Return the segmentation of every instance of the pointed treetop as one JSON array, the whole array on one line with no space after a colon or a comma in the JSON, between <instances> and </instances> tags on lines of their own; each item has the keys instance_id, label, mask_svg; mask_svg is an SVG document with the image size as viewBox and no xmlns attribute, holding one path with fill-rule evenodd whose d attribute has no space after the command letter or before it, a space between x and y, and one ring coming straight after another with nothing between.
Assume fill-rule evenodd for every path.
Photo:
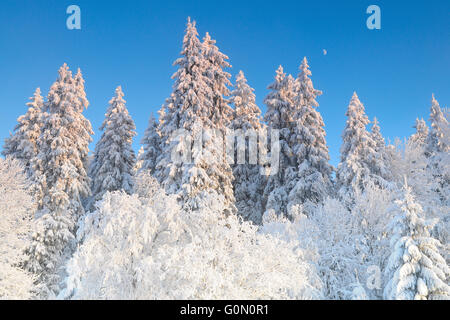
<instances>
[{"instance_id":1,"label":"pointed treetop","mask_svg":"<svg viewBox=\"0 0 450 320\"><path fill-rule=\"evenodd\" d=\"M276 71L276 75L275 78L277 82L281 82L285 79L286 75L284 72L283 67L280 65Z\"/></svg>"},{"instance_id":2,"label":"pointed treetop","mask_svg":"<svg viewBox=\"0 0 450 320\"><path fill-rule=\"evenodd\" d=\"M302 79L307 77L311 75L311 70L310 72L309 67L306 56L304 57L299 68L300 72L299 74L299 78Z\"/></svg>"},{"instance_id":3,"label":"pointed treetop","mask_svg":"<svg viewBox=\"0 0 450 320\"><path fill-rule=\"evenodd\" d=\"M59 68L58 73L59 76L58 80L65 80L68 76L71 77L72 75L70 70L69 69L68 65L65 63Z\"/></svg>"},{"instance_id":4,"label":"pointed treetop","mask_svg":"<svg viewBox=\"0 0 450 320\"><path fill-rule=\"evenodd\" d=\"M241 69L236 77L236 82L247 82L247 79L246 79L243 71Z\"/></svg>"},{"instance_id":5,"label":"pointed treetop","mask_svg":"<svg viewBox=\"0 0 450 320\"><path fill-rule=\"evenodd\" d=\"M379 123L377 117L374 117L373 122L373 123L372 127L375 128L373 127L378 127L379 129Z\"/></svg>"},{"instance_id":6,"label":"pointed treetop","mask_svg":"<svg viewBox=\"0 0 450 320\"><path fill-rule=\"evenodd\" d=\"M120 85L115 89L115 93L117 97L121 98L125 95L124 94Z\"/></svg>"}]
</instances>

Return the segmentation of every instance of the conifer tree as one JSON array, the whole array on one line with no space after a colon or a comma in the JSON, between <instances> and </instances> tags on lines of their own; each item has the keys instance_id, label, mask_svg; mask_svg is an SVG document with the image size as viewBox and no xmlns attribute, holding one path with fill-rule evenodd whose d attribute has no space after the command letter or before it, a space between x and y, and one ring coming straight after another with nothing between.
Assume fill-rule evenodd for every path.
<instances>
[{"instance_id":1,"label":"conifer tree","mask_svg":"<svg viewBox=\"0 0 450 320\"><path fill-rule=\"evenodd\" d=\"M375 152L374 147L374 143L371 135L366 128L370 121L365 113L364 107L355 92L352 97L346 113L347 119L345 128L342 136L343 142L340 151L342 157L337 169L337 179L339 191L342 195L347 195L364 189L364 185L365 179L373 177L371 173L371 161L374 157Z\"/></svg>"},{"instance_id":2,"label":"conifer tree","mask_svg":"<svg viewBox=\"0 0 450 320\"><path fill-rule=\"evenodd\" d=\"M291 172L291 176L288 179L288 188L291 189L289 195L289 207L297 204L301 204L307 207L311 205L316 205L322 201L329 193L331 189L331 176L333 169L329 162L329 154L325 136L324 123L320 114L316 109L318 106L316 99L323 92L314 88L310 78L311 74L306 57L305 57L300 66L300 72L296 81L297 87L297 91L294 103L294 107L295 111L293 119L294 130L290 138L290 142L295 159L297 170Z\"/></svg>"},{"instance_id":3,"label":"conifer tree","mask_svg":"<svg viewBox=\"0 0 450 320\"><path fill-rule=\"evenodd\" d=\"M448 284L448 279L450 275L450 269L438 249L442 247L440 242L430 236L430 230L436 222L424 221L422 206L417 203L411 193L409 187L405 186L400 198L395 203L393 210L396 215L391 224L393 235L391 242L391 252L385 273L388 281L384 291L384 299L397 300L410 300L415 299L423 300L442 299L446 300L450 299L450 288Z\"/></svg>"},{"instance_id":4,"label":"conifer tree","mask_svg":"<svg viewBox=\"0 0 450 320\"><path fill-rule=\"evenodd\" d=\"M389 172L388 158L387 149L384 137L382 136L378 120L375 116L372 126L371 131L371 136L373 143L374 154L373 154L371 170L372 174L378 175L379 176L386 180L390 180L391 176Z\"/></svg>"},{"instance_id":5,"label":"conifer tree","mask_svg":"<svg viewBox=\"0 0 450 320\"><path fill-rule=\"evenodd\" d=\"M142 158L142 169L149 170L153 174L155 170L158 156L161 155L161 135L158 128L159 126L158 121L154 117L152 113L149 119L148 126L141 141L143 145L144 151Z\"/></svg>"},{"instance_id":6,"label":"conifer tree","mask_svg":"<svg viewBox=\"0 0 450 320\"><path fill-rule=\"evenodd\" d=\"M90 169L90 175L92 179L92 191L93 195L92 204L101 199L106 191L113 191L122 190L131 195L133 188L133 172L136 160L134 152L132 148L132 140L136 133L135 131L136 127L126 107L126 102L123 98L124 94L120 85L115 89L115 95L109 102L110 105L105 115L105 118L100 128L103 132L101 137L96 146L94 154L94 159Z\"/></svg>"},{"instance_id":7,"label":"conifer tree","mask_svg":"<svg viewBox=\"0 0 450 320\"><path fill-rule=\"evenodd\" d=\"M279 168L277 173L268 177L266 186L264 191L263 200L264 211L272 209L279 213L287 213L288 192L286 189L286 180L287 172L295 168L295 161L289 140L292 134L292 128L294 109L293 97L295 96L295 86L293 78L285 75L281 65L276 71L275 81L267 87L270 91L264 101L267 106L267 110L264 118L269 130L279 130L279 142L280 146L279 163Z\"/></svg>"},{"instance_id":8,"label":"conifer tree","mask_svg":"<svg viewBox=\"0 0 450 320\"><path fill-rule=\"evenodd\" d=\"M445 132L449 125L447 120L442 111L438 102L433 95L432 98L432 103L431 107L430 116L431 129L428 138L428 152L429 156L441 152L449 152L450 146L446 142L446 137Z\"/></svg>"},{"instance_id":9,"label":"conifer tree","mask_svg":"<svg viewBox=\"0 0 450 320\"><path fill-rule=\"evenodd\" d=\"M429 131L425 121L422 119L416 118L415 125L412 127L416 129L416 132L410 137L410 141L418 146L425 146L426 143L428 138Z\"/></svg>"},{"instance_id":10,"label":"conifer tree","mask_svg":"<svg viewBox=\"0 0 450 320\"><path fill-rule=\"evenodd\" d=\"M84 118L82 112L88 105L84 88L84 81L80 71L74 78L65 63L59 70L59 76L50 89L48 96L48 113L45 117L41 134L37 142L38 155L32 161L42 193L39 202L37 229L33 236L33 243L26 251L28 257L25 263L26 268L39 276L40 281L46 284L51 293L57 291L60 268L63 262L73 249L73 242L77 220L84 212L81 200L90 195L89 179L86 166L91 137L93 133L90 122Z\"/></svg>"},{"instance_id":11,"label":"conifer tree","mask_svg":"<svg viewBox=\"0 0 450 320\"><path fill-rule=\"evenodd\" d=\"M224 68L228 68L232 66L226 61L230 58L218 50L220 49L216 46L216 41L211 38L208 31L203 39L202 48L202 54L206 60L205 73L206 78L209 79L209 84L211 88L213 105L212 116L213 122L221 121L224 129L228 126L233 116L233 109L229 106L229 102L225 97L230 95L230 91L227 86L231 85L230 79L231 75L227 72L224 71Z\"/></svg>"},{"instance_id":12,"label":"conifer tree","mask_svg":"<svg viewBox=\"0 0 450 320\"><path fill-rule=\"evenodd\" d=\"M244 74L241 70L236 77L236 81L231 96L235 107L233 120L231 126L238 138L244 138L245 143L241 146L238 140L235 141L235 163L233 166L233 171L234 181L233 185L238 213L245 219L252 221L257 224L260 224L262 220L262 195L265 185L265 178L260 171L258 155L256 153L256 163L250 163L251 157L250 152L257 152L259 145L258 136L262 133L263 127L261 121L261 112L255 101L254 89L249 86ZM238 160L237 152L245 153L245 163L236 163ZM245 148L242 152L241 147Z\"/></svg>"},{"instance_id":13,"label":"conifer tree","mask_svg":"<svg viewBox=\"0 0 450 320\"><path fill-rule=\"evenodd\" d=\"M18 123L14 129L14 134L5 140L4 150L1 152L5 156L10 156L21 162L27 174L27 176L31 178L33 174L32 159L36 157L38 151L37 148L37 140L41 132L42 127L44 102L41 93L40 88L37 88L33 95L30 99L31 101L27 103L28 109L26 113L17 119Z\"/></svg>"},{"instance_id":14,"label":"conifer tree","mask_svg":"<svg viewBox=\"0 0 450 320\"><path fill-rule=\"evenodd\" d=\"M177 194L180 202L185 210L196 210L202 207L215 207L225 214L235 212L232 184L232 172L224 151L223 135L225 131L224 127L229 121L226 109L219 101L224 101L219 96L220 91L217 86L223 78L214 84L212 75L222 74L217 69L220 63L213 69L211 63L205 56L204 45L199 41L195 23L188 20L187 27L183 42L182 57L174 61L179 70L172 76L175 80L172 93L164 105L161 129L161 133L163 137L163 148L162 155L158 159L155 175L167 192ZM222 105L219 109L214 107Z\"/></svg>"}]
</instances>

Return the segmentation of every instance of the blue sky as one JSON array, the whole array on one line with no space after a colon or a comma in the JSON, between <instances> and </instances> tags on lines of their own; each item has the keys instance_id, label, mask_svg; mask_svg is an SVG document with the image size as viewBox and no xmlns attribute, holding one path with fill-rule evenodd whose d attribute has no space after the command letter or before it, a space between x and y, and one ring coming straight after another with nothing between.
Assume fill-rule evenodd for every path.
<instances>
[{"instance_id":1,"label":"blue sky","mask_svg":"<svg viewBox=\"0 0 450 320\"><path fill-rule=\"evenodd\" d=\"M352 94L356 90L370 118L378 117L385 138L410 136L416 116L428 118L431 94L435 94L442 107L450 103L450 2L446 0L414 1L377 1L373 0L317 1L188 1L125 1L1 0L0 16L0 139L6 138L15 125L17 117L26 111L25 103L38 86L46 96L60 66L66 61L73 72L80 66L86 81L86 90L90 105L85 114L95 129L94 143L100 136L98 128L116 86L122 85L129 110L136 123L138 134L134 144L137 149L151 111L156 112L171 91L173 81L169 78L177 70L171 65L179 55L187 16L195 18L201 37L208 30L222 51L230 57L232 77L243 70L251 86L255 88L258 104L264 113L263 97L269 92L266 88L273 80L276 68L281 64L287 72L296 76L303 55L308 58L315 87L325 92L318 100L326 126L327 137L333 165L338 162L342 131L345 124L345 111ZM67 30L66 25L66 7L76 3L81 9L81 30ZM381 30L369 30L366 26L366 7L376 3L381 9Z\"/></svg>"}]
</instances>

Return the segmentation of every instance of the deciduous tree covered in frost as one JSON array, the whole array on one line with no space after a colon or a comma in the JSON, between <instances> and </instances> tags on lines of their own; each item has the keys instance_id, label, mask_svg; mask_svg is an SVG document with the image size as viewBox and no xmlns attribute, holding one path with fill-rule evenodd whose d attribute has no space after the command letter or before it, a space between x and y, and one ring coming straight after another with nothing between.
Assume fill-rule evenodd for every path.
<instances>
[{"instance_id":1,"label":"deciduous tree covered in frost","mask_svg":"<svg viewBox=\"0 0 450 320\"><path fill-rule=\"evenodd\" d=\"M128 195L122 192L106 193L102 201L98 203L96 211L88 213L82 222L78 234L81 244L67 265L68 276L65 281L66 287L61 293L60 297L76 299L305 299L321 297L320 282L314 275L312 266L304 261L302 252L294 242L286 242L276 237L258 233L256 227L247 222L241 222L236 215L222 216L220 206L209 210L204 208L190 212L181 209L174 196L167 196L153 178L153 187L149 187L148 178L142 189L138 185L138 194Z\"/></svg>"},{"instance_id":2,"label":"deciduous tree covered in frost","mask_svg":"<svg viewBox=\"0 0 450 320\"><path fill-rule=\"evenodd\" d=\"M1 216L0 223L0 300L5 299L28 299L32 298L36 289L34 285L35 276L19 267L24 258L23 250L30 244L32 226L31 222L35 208L30 192L30 183L23 171L24 169L20 161L10 158L4 159L0 158L0 212Z\"/></svg>"}]
</instances>

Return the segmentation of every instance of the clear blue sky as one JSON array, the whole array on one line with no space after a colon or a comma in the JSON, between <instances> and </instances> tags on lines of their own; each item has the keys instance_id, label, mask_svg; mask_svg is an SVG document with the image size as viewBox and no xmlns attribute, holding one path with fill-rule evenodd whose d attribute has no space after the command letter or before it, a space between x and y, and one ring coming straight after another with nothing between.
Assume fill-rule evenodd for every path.
<instances>
[{"instance_id":1,"label":"clear blue sky","mask_svg":"<svg viewBox=\"0 0 450 320\"><path fill-rule=\"evenodd\" d=\"M179 55L187 16L195 18L201 37L207 30L215 38L220 49L229 56L232 67L229 71L234 77L242 68L257 96L257 101L264 113L263 97L267 94L267 85L272 82L276 69L281 63L287 72L296 76L298 67L304 55L309 59L314 85L325 93L318 100L325 123L333 165L338 162L342 131L345 124L345 111L352 94L356 89L370 119L378 116L383 134L388 138L403 137L413 133L412 125L417 116L428 119L431 94L435 94L442 107L450 104L450 0L412 1L347 0L343 1L283 1L188 1L124 1L2 0L0 6L0 135L2 141L15 126L16 118L26 111L25 103L38 86L46 96L50 86L57 76L57 70L65 61L74 72L79 66L84 74L90 107L85 113L96 131L95 142L100 136L98 128L116 86L122 85L129 110L137 125L138 137L134 140L137 149L151 111L156 112L172 89L173 62ZM66 7L76 3L81 9L82 30L67 30L66 25ZM368 30L366 26L366 9L371 3L381 7L381 30Z\"/></svg>"}]
</instances>

